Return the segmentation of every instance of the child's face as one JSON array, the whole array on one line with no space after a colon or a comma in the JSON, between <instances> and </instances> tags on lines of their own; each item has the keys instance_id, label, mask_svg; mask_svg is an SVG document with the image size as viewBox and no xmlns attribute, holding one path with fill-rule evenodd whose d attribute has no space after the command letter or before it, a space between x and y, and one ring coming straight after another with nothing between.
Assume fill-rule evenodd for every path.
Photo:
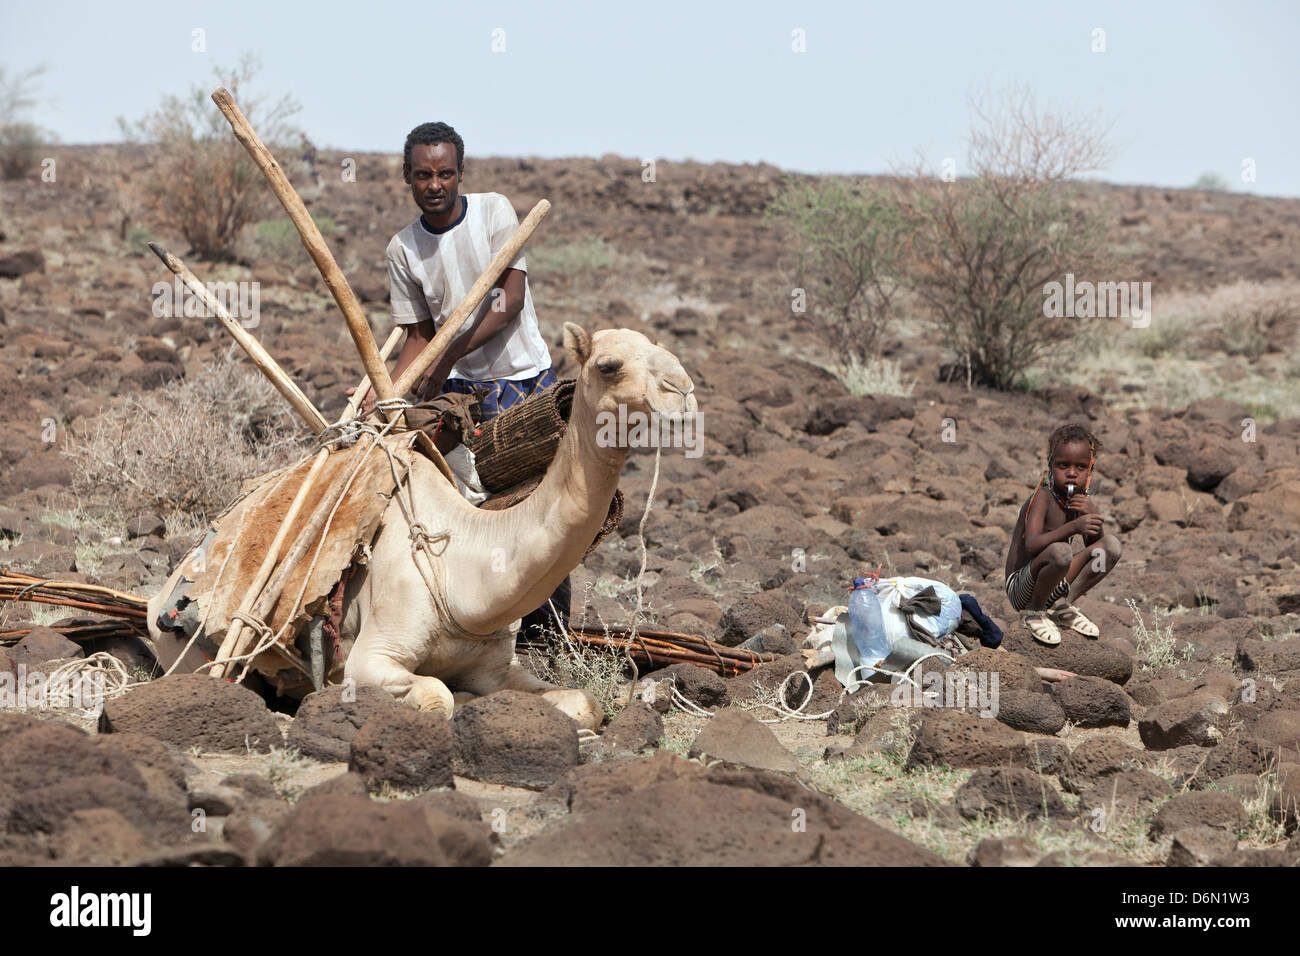
<instances>
[{"instance_id":1,"label":"child's face","mask_svg":"<svg viewBox=\"0 0 1300 956\"><path fill-rule=\"evenodd\" d=\"M1074 441L1060 444L1057 449L1049 465L1052 471L1054 485L1062 494L1066 493L1068 485L1075 485L1075 493L1081 493L1087 481L1090 462L1090 447L1086 441Z\"/></svg>"}]
</instances>

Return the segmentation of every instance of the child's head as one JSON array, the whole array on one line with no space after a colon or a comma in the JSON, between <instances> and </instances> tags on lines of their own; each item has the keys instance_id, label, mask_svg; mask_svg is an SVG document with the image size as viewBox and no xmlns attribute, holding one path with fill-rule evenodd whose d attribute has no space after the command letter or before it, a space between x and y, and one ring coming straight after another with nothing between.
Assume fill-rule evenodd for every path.
<instances>
[{"instance_id":1,"label":"child's head","mask_svg":"<svg viewBox=\"0 0 1300 956\"><path fill-rule=\"evenodd\" d=\"M1052 431L1048 444L1048 475L1053 487L1065 492L1068 485L1074 485L1076 493L1083 492L1089 483L1096 453L1101 450L1101 442L1081 424L1065 424Z\"/></svg>"}]
</instances>

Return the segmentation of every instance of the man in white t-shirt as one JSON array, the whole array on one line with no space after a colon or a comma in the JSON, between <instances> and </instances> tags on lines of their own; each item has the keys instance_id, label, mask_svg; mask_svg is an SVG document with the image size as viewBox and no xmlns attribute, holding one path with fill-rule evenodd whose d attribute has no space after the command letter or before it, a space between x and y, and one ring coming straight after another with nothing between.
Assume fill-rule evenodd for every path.
<instances>
[{"instance_id":1,"label":"man in white t-shirt","mask_svg":"<svg viewBox=\"0 0 1300 956\"><path fill-rule=\"evenodd\" d=\"M446 123L425 123L410 132L404 146L403 176L422 215L391 239L387 249L392 318L407 329L407 337L391 377L396 379L423 349L519 226L511 201L499 193L460 194L465 149L461 137ZM528 288L525 258L521 250L440 359L418 381L413 391L419 401L449 392L481 394L480 421L485 422L535 392L557 383ZM524 617L522 632L534 637L539 628L553 622L548 605ZM566 627L570 613L568 577L550 598Z\"/></svg>"}]
</instances>

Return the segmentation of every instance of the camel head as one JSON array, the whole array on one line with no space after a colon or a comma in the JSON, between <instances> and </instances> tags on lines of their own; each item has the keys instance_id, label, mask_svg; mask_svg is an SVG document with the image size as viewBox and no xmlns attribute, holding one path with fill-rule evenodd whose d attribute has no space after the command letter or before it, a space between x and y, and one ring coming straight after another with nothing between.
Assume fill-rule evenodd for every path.
<instances>
[{"instance_id":1,"label":"camel head","mask_svg":"<svg viewBox=\"0 0 1300 956\"><path fill-rule=\"evenodd\" d=\"M688 456L698 435L697 406L693 382L674 355L639 332L627 329L600 330L590 335L575 323L564 323L564 346L578 366L576 396L594 415L599 435L618 435L614 447L648 447L668 443L662 439L672 434L674 444L685 438ZM639 434L636 429L640 423L648 426ZM599 441L608 448L611 441Z\"/></svg>"}]
</instances>

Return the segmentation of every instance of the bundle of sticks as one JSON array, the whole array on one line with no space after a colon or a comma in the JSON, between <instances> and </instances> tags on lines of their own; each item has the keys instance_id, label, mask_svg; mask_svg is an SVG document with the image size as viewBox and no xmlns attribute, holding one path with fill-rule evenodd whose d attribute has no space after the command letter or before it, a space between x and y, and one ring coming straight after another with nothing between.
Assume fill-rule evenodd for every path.
<instances>
[{"instance_id":1,"label":"bundle of sticks","mask_svg":"<svg viewBox=\"0 0 1300 956\"><path fill-rule=\"evenodd\" d=\"M72 608L114 618L100 621L78 620L51 628L78 643L112 636L128 636L146 633L147 598L97 585L47 580L2 568L0 572L0 601L28 601ZM761 664L776 660L779 655L752 651L721 645L700 636L671 631L614 625L577 624L569 628L569 639L580 645L612 648L625 651L640 665L656 667L677 663L689 663L709 668L725 677L737 676ZM31 626L0 631L0 647L15 644L32 631ZM535 642L521 646L541 646Z\"/></svg>"},{"instance_id":2,"label":"bundle of sticks","mask_svg":"<svg viewBox=\"0 0 1300 956\"><path fill-rule=\"evenodd\" d=\"M28 601L72 608L139 622L139 629L143 631L147 610L147 600L139 596L96 585L73 582L50 581L4 568L0 570L0 601Z\"/></svg>"},{"instance_id":3,"label":"bundle of sticks","mask_svg":"<svg viewBox=\"0 0 1300 956\"><path fill-rule=\"evenodd\" d=\"M569 627L569 639L580 645L619 649L630 655L637 664L658 667L678 663L689 663L712 669L724 677L734 677L761 664L777 660L778 654L755 652L718 644L700 636L669 631L630 627L618 625L593 625L579 624ZM539 646L537 641L525 646Z\"/></svg>"},{"instance_id":4,"label":"bundle of sticks","mask_svg":"<svg viewBox=\"0 0 1300 956\"><path fill-rule=\"evenodd\" d=\"M145 633L143 625L127 620L78 620L68 624L54 624L49 627L69 640L79 644L92 643L109 638L123 638L140 637ZM12 629L0 630L0 646L11 646L18 643L30 634L34 627L22 627Z\"/></svg>"}]
</instances>

